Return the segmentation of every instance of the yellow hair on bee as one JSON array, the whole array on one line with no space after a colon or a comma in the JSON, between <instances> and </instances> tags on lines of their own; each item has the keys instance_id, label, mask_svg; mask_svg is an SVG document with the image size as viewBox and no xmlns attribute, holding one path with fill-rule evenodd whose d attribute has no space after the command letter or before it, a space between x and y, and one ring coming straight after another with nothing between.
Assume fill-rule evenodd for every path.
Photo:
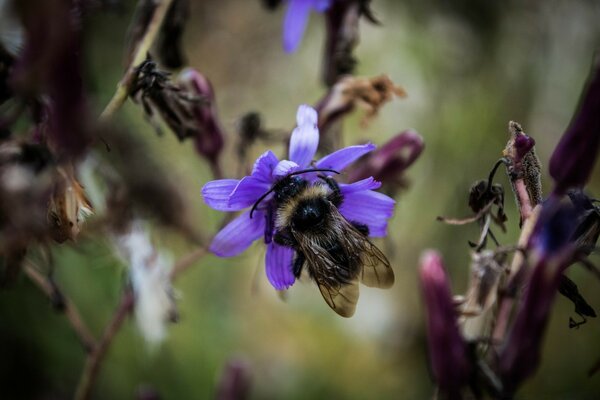
<instances>
[{"instance_id":1,"label":"yellow hair on bee","mask_svg":"<svg viewBox=\"0 0 600 400\"><path fill-rule=\"evenodd\" d=\"M323 198L328 196L329 192L326 186L318 182L317 184L311 185L306 188L296 196L290 199L281 206L277 211L276 228L280 229L290 225L291 219L297 208L303 201L318 198Z\"/></svg>"}]
</instances>

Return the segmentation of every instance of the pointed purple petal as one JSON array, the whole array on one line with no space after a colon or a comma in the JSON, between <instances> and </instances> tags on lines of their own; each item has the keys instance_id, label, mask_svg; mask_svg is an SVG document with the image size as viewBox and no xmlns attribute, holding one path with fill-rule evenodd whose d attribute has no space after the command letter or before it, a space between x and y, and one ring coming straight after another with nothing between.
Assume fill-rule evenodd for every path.
<instances>
[{"instance_id":1,"label":"pointed purple petal","mask_svg":"<svg viewBox=\"0 0 600 400\"><path fill-rule=\"evenodd\" d=\"M262 181L252 176L246 176L241 180L230 195L228 205L239 210L253 205L259 197L270 189L270 183Z\"/></svg>"},{"instance_id":2,"label":"pointed purple petal","mask_svg":"<svg viewBox=\"0 0 600 400\"><path fill-rule=\"evenodd\" d=\"M340 189L343 195L359 191L370 190L378 189L381 185L381 182L377 181L372 177L371 177L349 184L339 183Z\"/></svg>"},{"instance_id":3,"label":"pointed purple petal","mask_svg":"<svg viewBox=\"0 0 600 400\"><path fill-rule=\"evenodd\" d=\"M285 52L290 53L295 51L301 40L307 23L311 5L311 1L301 0L290 0L285 16L283 28L283 45Z\"/></svg>"},{"instance_id":4,"label":"pointed purple petal","mask_svg":"<svg viewBox=\"0 0 600 400\"><path fill-rule=\"evenodd\" d=\"M376 237L386 236L388 219L393 215L395 201L389 197L381 193L376 192L369 190L364 191L351 192L343 193L344 197L343 202L339 209L341 213L347 220L361 223L369 226L369 236Z\"/></svg>"},{"instance_id":5,"label":"pointed purple petal","mask_svg":"<svg viewBox=\"0 0 600 400\"><path fill-rule=\"evenodd\" d=\"M240 180L232 179L223 179L209 182L204 185L201 192L204 200L207 205L216 210L223 211L237 211L243 209L244 207L237 208L229 205L229 196L238 184Z\"/></svg>"},{"instance_id":6,"label":"pointed purple petal","mask_svg":"<svg viewBox=\"0 0 600 400\"><path fill-rule=\"evenodd\" d=\"M295 278L292 271L292 267L294 251L290 248L279 245L272 241L267 247L265 260L266 268L266 273L269 281L276 290L283 290L288 288L294 284Z\"/></svg>"},{"instance_id":7,"label":"pointed purple petal","mask_svg":"<svg viewBox=\"0 0 600 400\"><path fill-rule=\"evenodd\" d=\"M238 255L251 245L251 243L264 235L265 223L265 217L263 212L259 211L255 211L252 220L249 216L249 211L246 211L232 221L216 234L210 246L210 250L216 255L220 257L228 257Z\"/></svg>"},{"instance_id":8,"label":"pointed purple petal","mask_svg":"<svg viewBox=\"0 0 600 400\"><path fill-rule=\"evenodd\" d=\"M299 165L292 161L286 160L281 160L276 167L273 172L273 176L279 177L284 176L294 171L299 169L300 167Z\"/></svg>"},{"instance_id":9,"label":"pointed purple petal","mask_svg":"<svg viewBox=\"0 0 600 400\"><path fill-rule=\"evenodd\" d=\"M290 140L289 155L289 160L296 162L299 166L304 167L308 166L315 154L319 143L319 132L317 126L317 114L314 109L306 105L302 105L298 108L297 115L297 126L292 133Z\"/></svg>"},{"instance_id":10,"label":"pointed purple petal","mask_svg":"<svg viewBox=\"0 0 600 400\"><path fill-rule=\"evenodd\" d=\"M278 158L275 155L272 151L268 150L259 157L256 161L254 165L253 170L251 176L261 181L271 183L272 181L272 172L279 162Z\"/></svg>"},{"instance_id":11,"label":"pointed purple petal","mask_svg":"<svg viewBox=\"0 0 600 400\"><path fill-rule=\"evenodd\" d=\"M364 145L358 145L346 147L328 155L317 161L316 166L318 168L322 168L333 169L337 171L341 171L347 166L365 154L375 149L375 145L371 143L368 143Z\"/></svg>"},{"instance_id":12,"label":"pointed purple petal","mask_svg":"<svg viewBox=\"0 0 600 400\"><path fill-rule=\"evenodd\" d=\"M331 6L332 0L314 0L313 2L313 6L316 11L319 12L323 12L325 11Z\"/></svg>"}]
</instances>

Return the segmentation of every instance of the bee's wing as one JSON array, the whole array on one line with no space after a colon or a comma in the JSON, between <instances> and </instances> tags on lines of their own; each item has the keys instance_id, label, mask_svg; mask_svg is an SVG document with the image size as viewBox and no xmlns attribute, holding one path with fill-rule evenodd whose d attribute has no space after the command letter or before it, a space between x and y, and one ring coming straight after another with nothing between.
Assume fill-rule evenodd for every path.
<instances>
[{"instance_id":1,"label":"bee's wing","mask_svg":"<svg viewBox=\"0 0 600 400\"><path fill-rule=\"evenodd\" d=\"M305 264L308 268L310 274L317 284L322 295L327 304L339 315L345 317L350 317L354 314L359 295L358 279L355 277L348 281L348 272L343 269L343 266L338 265L321 243L308 237L302 235L297 237L299 243L306 260Z\"/></svg>"},{"instance_id":2,"label":"bee's wing","mask_svg":"<svg viewBox=\"0 0 600 400\"><path fill-rule=\"evenodd\" d=\"M389 288L393 285L395 280L394 273L389 262L385 256L375 245L365 238L364 251L361 257L363 264L362 273L361 271L360 279L363 284L369 287L382 288Z\"/></svg>"},{"instance_id":3,"label":"bee's wing","mask_svg":"<svg viewBox=\"0 0 600 400\"><path fill-rule=\"evenodd\" d=\"M347 318L353 316L359 296L359 290L358 281L355 280L347 284L339 284L334 287L331 286L326 283L322 283L316 282L324 299L331 308L339 315Z\"/></svg>"},{"instance_id":4,"label":"bee's wing","mask_svg":"<svg viewBox=\"0 0 600 400\"><path fill-rule=\"evenodd\" d=\"M343 228L343 233L340 237L343 247L357 254L360 254L362 267L359 277L361 282L368 287L383 288L389 288L393 285L395 280L393 271L388 260L382 252L338 212L333 213L335 218L340 220L339 223Z\"/></svg>"}]
</instances>

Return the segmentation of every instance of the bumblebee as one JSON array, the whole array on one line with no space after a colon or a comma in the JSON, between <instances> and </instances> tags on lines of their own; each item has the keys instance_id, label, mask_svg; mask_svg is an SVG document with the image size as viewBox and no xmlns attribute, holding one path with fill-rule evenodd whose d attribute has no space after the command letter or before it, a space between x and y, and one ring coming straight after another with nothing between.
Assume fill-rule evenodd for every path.
<instances>
[{"instance_id":1,"label":"bumblebee","mask_svg":"<svg viewBox=\"0 0 600 400\"><path fill-rule=\"evenodd\" d=\"M394 274L389 262L383 253L368 239L369 229L366 225L345 219L339 210L344 200L338 184L331 176L319 175L319 181L311 182L298 175L311 172L336 171L311 169L293 172L280 180L254 204L250 216L264 198L272 192L273 196L274 224L275 232L272 238L276 243L294 249L296 256L291 267L295 277L299 279L304 268L316 283L326 303L340 316L350 317L354 314L359 295L359 281L369 287L388 288L394 284Z\"/></svg>"}]
</instances>

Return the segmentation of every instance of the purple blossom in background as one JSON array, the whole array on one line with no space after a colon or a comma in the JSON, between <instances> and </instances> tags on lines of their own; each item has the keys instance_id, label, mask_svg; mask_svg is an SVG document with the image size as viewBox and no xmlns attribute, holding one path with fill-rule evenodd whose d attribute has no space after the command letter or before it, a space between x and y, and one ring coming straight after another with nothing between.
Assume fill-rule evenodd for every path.
<instances>
[{"instance_id":1,"label":"purple blossom in background","mask_svg":"<svg viewBox=\"0 0 600 400\"><path fill-rule=\"evenodd\" d=\"M458 321L450 287L450 283L445 271L441 257L436 251L425 251L421 258L420 277L422 290L427 310L427 327L430 363L432 375L438 384L441 394L446 397L440 398L461 398L461 388L467 384L471 370L471 364L468 357L467 345L459 330Z\"/></svg>"},{"instance_id":2,"label":"purple blossom in background","mask_svg":"<svg viewBox=\"0 0 600 400\"><path fill-rule=\"evenodd\" d=\"M307 24L309 14L312 9L318 12L324 12L329 8L334 0L289 0L289 2L284 21L283 32L283 46L285 51L289 53L294 52L297 48L302 38Z\"/></svg>"},{"instance_id":3,"label":"purple blossom in background","mask_svg":"<svg viewBox=\"0 0 600 400\"><path fill-rule=\"evenodd\" d=\"M363 155L376 148L372 143L347 147L330 154L311 164L319 143L318 119L316 111L307 105L299 106L297 114L297 126L292 133L289 148L289 160L279 160L271 150L267 151L256 160L252 173L240 180L232 179L225 179L208 182L202 189L203 200L212 208L222 211L238 211L250 207L278 181L292 172L309 168L330 169L340 171ZM275 232L275 208L272 193L263 200L250 219L250 211L245 211L221 230L215 237L210 247L212 252L221 257L228 257L240 254L256 240L262 237L267 246L266 257L266 272L269 280L276 290L282 290L291 286L295 280L292 270L292 262L294 251L290 248L278 245L272 239ZM387 196L373 191L382 185L371 177L351 184L339 184L344 201L338 209L345 218L368 226L370 236L385 236L387 232L387 221L392 215L395 202ZM318 180L317 173L306 173L303 177L311 182Z\"/></svg>"},{"instance_id":4,"label":"purple blossom in background","mask_svg":"<svg viewBox=\"0 0 600 400\"><path fill-rule=\"evenodd\" d=\"M565 194L569 188L582 188L587 182L591 174L597 158L600 147L600 54L597 54L594 61L587 84L583 91L579 106L569 126L556 147L550 159L549 166L550 175L554 178L556 185L554 191L559 194Z\"/></svg>"}]
</instances>

